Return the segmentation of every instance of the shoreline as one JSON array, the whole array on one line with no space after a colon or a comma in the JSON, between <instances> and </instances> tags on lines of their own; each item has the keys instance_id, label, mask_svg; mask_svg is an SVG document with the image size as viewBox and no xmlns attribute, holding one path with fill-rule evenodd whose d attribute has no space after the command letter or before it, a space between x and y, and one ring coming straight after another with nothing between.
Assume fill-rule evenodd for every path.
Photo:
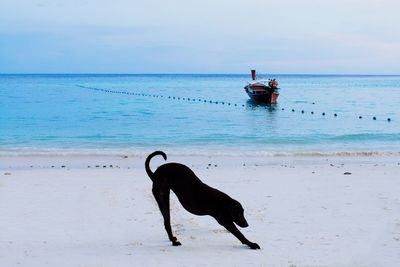
<instances>
[{"instance_id":1,"label":"shoreline","mask_svg":"<svg viewBox=\"0 0 400 267\"><path fill-rule=\"evenodd\" d=\"M171 153L167 150L164 150L168 157L167 162L189 162L188 165L199 164L203 162L216 162L224 164L228 166L237 165L246 165L269 166L296 163L303 165L340 164L348 163L353 164L361 163L366 164L387 164L400 165L400 153L366 152L332 152L328 153L316 152L307 152L268 154L256 154L249 152L243 154L239 154L220 153L216 154L190 153ZM80 169L119 168L129 169L142 167L146 158L152 151L147 152L129 154L131 153L100 153L96 154L88 153L57 153L48 152L36 154L37 153L15 154L2 154L0 151L0 171L3 169L32 169L36 168L45 169L70 168ZM156 159L161 165L165 161Z\"/></svg>"}]
</instances>

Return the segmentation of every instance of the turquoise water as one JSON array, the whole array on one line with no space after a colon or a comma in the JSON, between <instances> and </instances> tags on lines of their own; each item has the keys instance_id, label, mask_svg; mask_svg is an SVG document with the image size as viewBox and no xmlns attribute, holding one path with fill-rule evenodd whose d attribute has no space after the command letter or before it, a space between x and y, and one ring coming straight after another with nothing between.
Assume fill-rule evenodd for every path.
<instances>
[{"instance_id":1,"label":"turquoise water","mask_svg":"<svg viewBox=\"0 0 400 267\"><path fill-rule=\"evenodd\" d=\"M197 153L234 153L239 152L282 153L389 152L400 153L400 76L280 75L273 75L280 81L281 93L276 106L257 105L248 100L243 87L249 79L248 75L9 75L0 75L0 152L55 151L67 152L86 151L99 152L103 151L136 153L158 149L165 149L169 151ZM94 88L115 91L111 92L99 91Z\"/></svg>"}]
</instances>

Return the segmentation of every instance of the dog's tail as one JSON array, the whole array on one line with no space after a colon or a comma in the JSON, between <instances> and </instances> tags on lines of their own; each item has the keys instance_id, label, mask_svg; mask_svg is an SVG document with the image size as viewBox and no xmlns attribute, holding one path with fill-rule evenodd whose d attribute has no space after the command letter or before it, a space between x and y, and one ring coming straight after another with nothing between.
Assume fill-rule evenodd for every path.
<instances>
[{"instance_id":1,"label":"dog's tail","mask_svg":"<svg viewBox=\"0 0 400 267\"><path fill-rule=\"evenodd\" d=\"M146 158L145 164L145 168L148 175L151 179L152 180L154 180L154 174L151 170L149 165L150 163L150 161L154 156L159 155L163 156L164 160L167 160L167 157L165 153L161 151L156 151L152 153Z\"/></svg>"}]
</instances>

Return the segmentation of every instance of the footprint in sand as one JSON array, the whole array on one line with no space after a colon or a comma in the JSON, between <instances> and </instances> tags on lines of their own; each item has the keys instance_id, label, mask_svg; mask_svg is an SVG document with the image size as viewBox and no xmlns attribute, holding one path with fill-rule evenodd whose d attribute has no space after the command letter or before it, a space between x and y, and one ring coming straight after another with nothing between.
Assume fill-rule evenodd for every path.
<instances>
[{"instance_id":1,"label":"footprint in sand","mask_svg":"<svg viewBox=\"0 0 400 267\"><path fill-rule=\"evenodd\" d=\"M189 220L189 224L191 225L198 226L199 225L195 220L194 218L190 218Z\"/></svg>"},{"instance_id":2,"label":"footprint in sand","mask_svg":"<svg viewBox=\"0 0 400 267\"><path fill-rule=\"evenodd\" d=\"M104 198L108 204L109 207L115 207L117 203L116 199L115 198L115 197L110 190L111 189L106 189L104 190L103 190L102 194Z\"/></svg>"},{"instance_id":3,"label":"footprint in sand","mask_svg":"<svg viewBox=\"0 0 400 267\"><path fill-rule=\"evenodd\" d=\"M176 230L174 231L178 234L181 233L185 231L185 229L183 225L184 224L174 224L173 223L172 228Z\"/></svg>"},{"instance_id":4,"label":"footprint in sand","mask_svg":"<svg viewBox=\"0 0 400 267\"><path fill-rule=\"evenodd\" d=\"M225 229L215 229L211 231L215 233L217 234L228 233L230 233Z\"/></svg>"},{"instance_id":5,"label":"footprint in sand","mask_svg":"<svg viewBox=\"0 0 400 267\"><path fill-rule=\"evenodd\" d=\"M133 242L125 244L125 246L129 247L132 246L141 246L144 244L142 242L136 241L137 242Z\"/></svg>"}]
</instances>

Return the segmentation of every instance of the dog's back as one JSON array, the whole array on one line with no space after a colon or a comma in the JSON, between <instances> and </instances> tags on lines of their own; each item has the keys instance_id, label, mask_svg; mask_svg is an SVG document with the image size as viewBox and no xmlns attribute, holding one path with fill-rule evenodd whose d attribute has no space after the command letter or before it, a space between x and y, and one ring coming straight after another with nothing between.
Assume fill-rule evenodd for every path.
<instances>
[{"instance_id":1,"label":"dog's back","mask_svg":"<svg viewBox=\"0 0 400 267\"><path fill-rule=\"evenodd\" d=\"M161 166L156 170L154 174L157 179L166 180L170 187L174 191L180 191L181 188L186 190L192 187L198 187L203 185L203 183L195 174L191 169L186 166L182 164L176 163L168 163Z\"/></svg>"},{"instance_id":2,"label":"dog's back","mask_svg":"<svg viewBox=\"0 0 400 267\"><path fill-rule=\"evenodd\" d=\"M156 151L149 155L146 160L145 165L146 171L148 175L154 183L161 183L166 185L177 194L179 191L186 190L195 189L204 185L201 180L197 177L193 171L185 165L177 163L169 163L159 166L155 172L153 173L150 168L150 161L154 156L158 155L162 155L165 160L167 159L166 154L161 151Z\"/></svg>"},{"instance_id":3,"label":"dog's back","mask_svg":"<svg viewBox=\"0 0 400 267\"><path fill-rule=\"evenodd\" d=\"M190 168L185 165L178 163L167 163L158 167L154 173L150 172L151 178L153 181L153 186L164 188L167 190L171 189L175 194L185 209L197 215L204 215L214 213L213 210L219 206L215 203L225 203L224 199L230 199L230 197L224 193L203 183ZM155 155L162 155L163 152L155 152ZM151 154L148 158L152 158Z\"/></svg>"}]
</instances>

